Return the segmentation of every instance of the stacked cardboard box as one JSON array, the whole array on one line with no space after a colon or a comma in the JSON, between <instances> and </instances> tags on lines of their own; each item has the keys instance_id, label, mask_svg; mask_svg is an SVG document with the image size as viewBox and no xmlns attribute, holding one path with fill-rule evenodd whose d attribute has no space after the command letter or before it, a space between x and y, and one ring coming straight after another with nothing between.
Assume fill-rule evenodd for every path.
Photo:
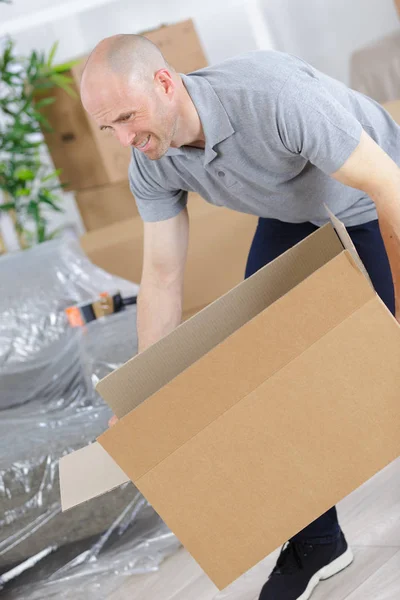
<instances>
[{"instance_id":1,"label":"stacked cardboard box","mask_svg":"<svg viewBox=\"0 0 400 600\"><path fill-rule=\"evenodd\" d=\"M135 201L129 186L128 180L124 179L123 181L87 189L76 192L75 197L85 227L88 232L100 229L104 227L136 217L138 214Z\"/></svg>"}]
</instances>

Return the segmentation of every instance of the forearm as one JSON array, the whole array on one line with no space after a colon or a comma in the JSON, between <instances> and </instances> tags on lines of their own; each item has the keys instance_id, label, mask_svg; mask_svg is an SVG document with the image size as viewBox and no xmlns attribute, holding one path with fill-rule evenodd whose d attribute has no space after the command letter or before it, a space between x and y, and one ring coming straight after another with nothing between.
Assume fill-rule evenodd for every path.
<instances>
[{"instance_id":1,"label":"forearm","mask_svg":"<svg viewBox=\"0 0 400 600\"><path fill-rule=\"evenodd\" d=\"M396 316L400 317L400 214L396 217L390 218L385 214L380 214L378 213L380 228L389 260L393 281L395 293L396 311ZM399 208L400 206L400 196L399 198Z\"/></svg>"},{"instance_id":2,"label":"forearm","mask_svg":"<svg viewBox=\"0 0 400 600\"><path fill-rule=\"evenodd\" d=\"M137 310L137 329L139 346L138 351L142 352L147 348L171 332L180 324L182 317L182 307L183 287L181 281L166 282L142 281L138 297Z\"/></svg>"},{"instance_id":3,"label":"forearm","mask_svg":"<svg viewBox=\"0 0 400 600\"><path fill-rule=\"evenodd\" d=\"M385 246L388 256L391 269L395 292L396 306L396 314L398 318L400 314L400 170L396 171L394 178L387 182L383 189L375 194L371 194L376 204L380 228Z\"/></svg>"}]
</instances>

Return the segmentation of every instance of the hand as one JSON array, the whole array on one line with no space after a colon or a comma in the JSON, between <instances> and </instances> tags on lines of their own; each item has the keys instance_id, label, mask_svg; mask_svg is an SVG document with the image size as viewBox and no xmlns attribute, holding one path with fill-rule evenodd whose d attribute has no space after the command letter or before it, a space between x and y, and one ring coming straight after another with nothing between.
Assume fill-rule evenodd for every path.
<instances>
[{"instance_id":1,"label":"hand","mask_svg":"<svg viewBox=\"0 0 400 600\"><path fill-rule=\"evenodd\" d=\"M117 423L118 419L118 417L114 415L110 418L110 419L108 423L108 426L111 427Z\"/></svg>"}]
</instances>

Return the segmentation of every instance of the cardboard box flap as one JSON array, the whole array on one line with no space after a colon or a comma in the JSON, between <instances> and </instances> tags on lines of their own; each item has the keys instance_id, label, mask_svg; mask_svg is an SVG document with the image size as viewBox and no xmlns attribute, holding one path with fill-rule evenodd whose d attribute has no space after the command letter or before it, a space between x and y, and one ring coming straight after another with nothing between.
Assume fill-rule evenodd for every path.
<instances>
[{"instance_id":1,"label":"cardboard box flap","mask_svg":"<svg viewBox=\"0 0 400 600\"><path fill-rule=\"evenodd\" d=\"M189 367L133 411L124 417L112 428L99 437L98 441L131 478L136 481L208 426L280 370L346 319L376 295L346 250L314 273ZM113 396L119 396L118 378L113 378Z\"/></svg>"},{"instance_id":2,"label":"cardboard box flap","mask_svg":"<svg viewBox=\"0 0 400 600\"><path fill-rule=\"evenodd\" d=\"M165 385L247 322L341 252L343 248L331 225L326 225L261 269L250 278L214 302L192 318L182 324L171 333L106 377L99 382L96 389L119 418L124 416Z\"/></svg>"},{"instance_id":3,"label":"cardboard box flap","mask_svg":"<svg viewBox=\"0 0 400 600\"><path fill-rule=\"evenodd\" d=\"M347 231L345 226L330 210L326 204L324 204L333 225L342 243L344 248L348 250L358 267L372 287L373 286L367 271L364 266L353 243L351 238Z\"/></svg>"},{"instance_id":4,"label":"cardboard box flap","mask_svg":"<svg viewBox=\"0 0 400 600\"><path fill-rule=\"evenodd\" d=\"M86 447L71 453L61 458L59 462L59 469L62 510L65 511L75 506L102 494L129 481L129 479L121 469L104 449L96 442Z\"/></svg>"}]
</instances>

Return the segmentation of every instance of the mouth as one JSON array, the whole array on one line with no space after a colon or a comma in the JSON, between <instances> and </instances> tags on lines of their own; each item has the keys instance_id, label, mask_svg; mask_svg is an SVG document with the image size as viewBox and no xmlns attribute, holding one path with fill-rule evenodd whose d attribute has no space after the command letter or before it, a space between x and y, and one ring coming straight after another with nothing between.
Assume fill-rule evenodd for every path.
<instances>
[{"instance_id":1,"label":"mouth","mask_svg":"<svg viewBox=\"0 0 400 600\"><path fill-rule=\"evenodd\" d=\"M150 141L151 136L150 134L139 144L134 145L134 147L141 151L144 151L147 147L148 146Z\"/></svg>"}]
</instances>

